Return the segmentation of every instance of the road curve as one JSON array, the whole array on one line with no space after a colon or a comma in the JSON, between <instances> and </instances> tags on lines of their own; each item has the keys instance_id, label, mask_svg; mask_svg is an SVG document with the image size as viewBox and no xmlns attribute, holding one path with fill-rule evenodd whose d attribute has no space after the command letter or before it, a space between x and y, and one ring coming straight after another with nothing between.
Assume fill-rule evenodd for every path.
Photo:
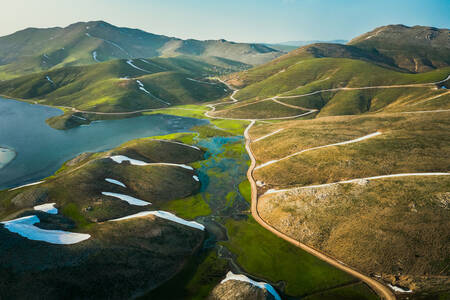
<instances>
[{"instance_id":1,"label":"road curve","mask_svg":"<svg viewBox=\"0 0 450 300\"><path fill-rule=\"evenodd\" d=\"M251 162L251 164L247 172L247 177L251 186L251 211L252 215L257 222L266 229L279 237L296 246L337 268L344 271L366 283L383 299L388 300L395 300L396 298L395 294L387 287L381 283L363 274L352 268L325 254L318 250L304 244L279 231L264 221L260 216L257 208L258 202L257 188L256 183L253 177L253 171L256 165L256 161L250 146L251 142L249 132L253 125L255 124L256 120L252 120L251 122L244 132L245 141L245 148L249 155Z\"/></svg>"}]
</instances>

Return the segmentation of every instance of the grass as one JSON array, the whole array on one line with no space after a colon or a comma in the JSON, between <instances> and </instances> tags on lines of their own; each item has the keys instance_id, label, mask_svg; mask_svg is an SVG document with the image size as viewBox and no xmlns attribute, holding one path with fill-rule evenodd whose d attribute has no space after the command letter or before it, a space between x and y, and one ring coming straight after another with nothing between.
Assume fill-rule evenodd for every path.
<instances>
[{"instance_id":1,"label":"grass","mask_svg":"<svg viewBox=\"0 0 450 300\"><path fill-rule=\"evenodd\" d=\"M251 188L250 184L248 180L245 180L239 184L239 191L241 194L245 199L248 203L251 203Z\"/></svg>"},{"instance_id":2,"label":"grass","mask_svg":"<svg viewBox=\"0 0 450 300\"><path fill-rule=\"evenodd\" d=\"M450 183L448 176L427 177L388 179L313 189L295 191L285 194L266 195L259 199L259 211L263 219L273 226L298 240L322 250L367 274L379 274L386 281L418 291L433 291L443 285L449 272L446 267L449 259L449 246L446 239L450 226L448 214L448 187Z\"/></svg>"},{"instance_id":3,"label":"grass","mask_svg":"<svg viewBox=\"0 0 450 300\"><path fill-rule=\"evenodd\" d=\"M66 67L45 72L28 75L0 83L0 93L15 98L38 100L42 104L57 106L68 106L83 110L103 112L122 112L167 107L164 101L173 106L221 99L229 92L223 84L210 85L189 80L186 78L198 76L199 70L177 67L176 63L166 70L156 70L150 74L136 69L127 64L125 60L114 60L107 62L88 66ZM143 61L135 60L134 64L141 68L148 68ZM139 89L139 85L136 80L140 80L151 95ZM52 83L46 79L47 75L54 82ZM126 76L133 79L119 79ZM167 58L167 64L171 63L171 59Z\"/></svg>"},{"instance_id":4,"label":"grass","mask_svg":"<svg viewBox=\"0 0 450 300\"><path fill-rule=\"evenodd\" d=\"M342 284L356 281L352 277L332 267L300 249L275 236L255 222L250 216L247 221L237 221L229 219L225 224L229 235L229 241L220 243L237 255L237 261L246 271L257 277L266 279L271 282L276 282L283 280L286 284L286 293L293 296L300 296L336 286Z\"/></svg>"},{"instance_id":5,"label":"grass","mask_svg":"<svg viewBox=\"0 0 450 300\"><path fill-rule=\"evenodd\" d=\"M205 216L210 215L212 211L208 205L205 201L202 194L197 194L184 199L180 199L169 201L161 206L163 210L167 210L173 212L178 216L185 219L191 220L196 218L200 216Z\"/></svg>"},{"instance_id":6,"label":"grass","mask_svg":"<svg viewBox=\"0 0 450 300\"><path fill-rule=\"evenodd\" d=\"M300 95L322 90L344 87L364 87L371 86L436 82L446 78L450 72L450 67L445 67L425 73L415 74L405 73L369 62L356 59L327 57L323 58L312 58L303 52L296 55L294 50L293 53L282 57L270 63L233 76L228 82L232 83L239 82L245 86L237 93L236 98L240 100L238 103L219 107L218 115L239 118L255 115L255 118L282 117L286 115L282 107L273 107L269 108L259 103L249 104L256 100L269 98L279 95L285 96ZM365 90L330 92L300 98L282 99L288 103L304 107L321 109L320 116L358 114L363 113L384 110L396 111L417 110L448 107L448 96L442 99L434 100L417 105L413 103L434 95L445 93L445 90L435 90L433 85L428 88L408 88Z\"/></svg>"},{"instance_id":7,"label":"grass","mask_svg":"<svg viewBox=\"0 0 450 300\"><path fill-rule=\"evenodd\" d=\"M333 300L337 299L356 300L374 300L379 299L377 295L369 288L363 283L353 284L348 286L337 288L330 291L321 292L313 295L302 298L308 300Z\"/></svg>"},{"instance_id":8,"label":"grass","mask_svg":"<svg viewBox=\"0 0 450 300\"><path fill-rule=\"evenodd\" d=\"M294 132L294 128L280 132L280 134L254 144L255 149L267 147L270 143L279 143L283 140L285 152L272 148L268 150L254 151L258 161L266 161L320 145L325 145L339 141L349 140L378 131L383 132L379 136L357 143L309 151L255 171L255 176L260 180L279 186L321 184L349 179L401 173L428 172L446 172L449 168L449 153L447 132L450 127L448 120L448 113L439 113L435 114L419 114L409 115L357 117L350 121L338 118L327 123L323 120L311 121L305 121L306 125L301 131ZM311 130L316 125L315 130L303 135L304 130ZM336 125L332 130L326 130L322 129ZM296 138L287 138L292 132ZM268 151L272 151L273 155L264 155ZM285 176L278 176L281 172Z\"/></svg>"}]
</instances>

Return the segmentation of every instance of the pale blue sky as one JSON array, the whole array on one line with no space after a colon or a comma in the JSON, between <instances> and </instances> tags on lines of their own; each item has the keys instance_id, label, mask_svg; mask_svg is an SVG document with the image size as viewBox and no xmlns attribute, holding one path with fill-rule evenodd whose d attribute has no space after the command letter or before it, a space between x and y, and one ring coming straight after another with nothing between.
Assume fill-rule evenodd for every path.
<instances>
[{"instance_id":1,"label":"pale blue sky","mask_svg":"<svg viewBox=\"0 0 450 300\"><path fill-rule=\"evenodd\" d=\"M292 40L316 40L348 39L382 25L390 24L423 25L445 28L450 28L450 0L374 0L370 1L358 0L226 0L220 1L208 0L44 0L1 0L0 23L0 36L5 35L27 27L41 27L66 26L77 21L104 20L115 25L142 29L150 32L183 38L212 39L224 38L231 41L264 42L278 42Z\"/></svg>"}]
</instances>

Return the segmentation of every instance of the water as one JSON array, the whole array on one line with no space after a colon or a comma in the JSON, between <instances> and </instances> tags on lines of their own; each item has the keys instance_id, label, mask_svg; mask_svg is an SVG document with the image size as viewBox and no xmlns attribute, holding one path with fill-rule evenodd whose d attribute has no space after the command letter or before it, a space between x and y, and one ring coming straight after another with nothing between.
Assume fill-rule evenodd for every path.
<instances>
[{"instance_id":1,"label":"water","mask_svg":"<svg viewBox=\"0 0 450 300\"><path fill-rule=\"evenodd\" d=\"M10 163L0 170L0 190L25 184L40 180L54 173L66 161L84 152L93 152L104 151L115 147L131 139L188 131L191 127L206 124L208 120L203 120L163 115L152 115L126 119L95 122L89 125L63 131L53 129L46 124L44 120L62 113L59 109L7 99L0 98L0 148L13 149L17 155Z\"/></svg>"}]
</instances>

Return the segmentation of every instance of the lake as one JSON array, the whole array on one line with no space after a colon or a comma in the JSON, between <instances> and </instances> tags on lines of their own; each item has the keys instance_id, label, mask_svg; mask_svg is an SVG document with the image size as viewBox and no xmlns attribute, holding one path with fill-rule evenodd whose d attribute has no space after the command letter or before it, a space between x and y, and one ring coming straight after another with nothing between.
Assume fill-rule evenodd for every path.
<instances>
[{"instance_id":1,"label":"lake","mask_svg":"<svg viewBox=\"0 0 450 300\"><path fill-rule=\"evenodd\" d=\"M96 152L108 150L132 139L187 131L194 126L208 124L208 120L162 115L153 115L117 120L99 121L86 126L65 130L55 130L44 122L48 118L62 114L61 110L55 108L2 98L0 96L0 148L7 149L15 151L16 157L4 167L0 169L0 190L38 181L53 174L66 161L84 152Z\"/></svg>"}]
</instances>

